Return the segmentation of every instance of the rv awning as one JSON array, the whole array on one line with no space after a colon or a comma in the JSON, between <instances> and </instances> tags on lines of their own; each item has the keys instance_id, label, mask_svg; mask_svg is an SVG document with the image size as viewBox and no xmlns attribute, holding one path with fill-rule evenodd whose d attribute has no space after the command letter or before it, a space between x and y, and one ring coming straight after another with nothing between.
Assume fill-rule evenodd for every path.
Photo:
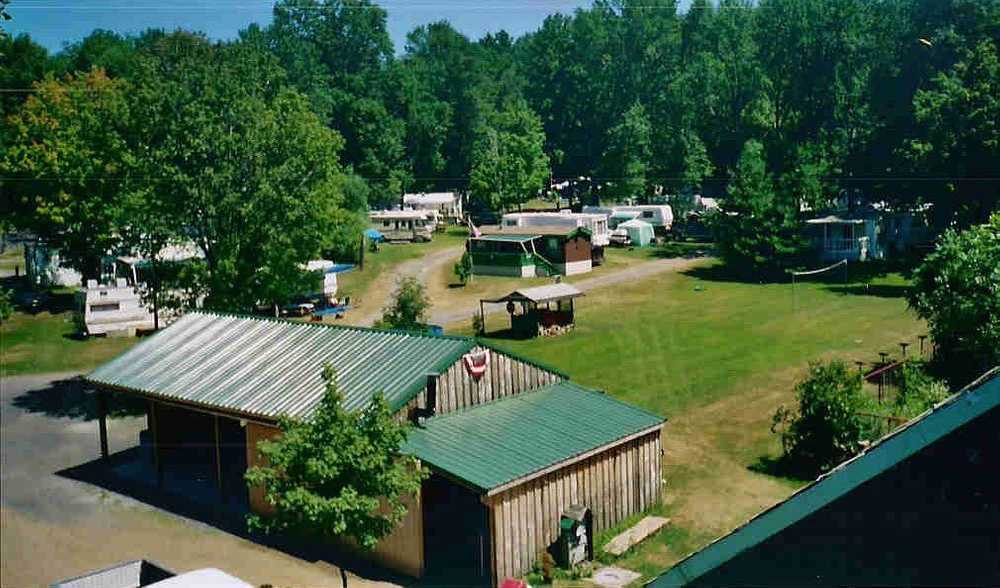
<instances>
[{"instance_id":1,"label":"rv awning","mask_svg":"<svg viewBox=\"0 0 1000 588\"><path fill-rule=\"evenodd\" d=\"M552 302L553 301L571 299L584 296L583 292L571 285L563 283L549 285L522 289L517 290L503 297L493 300L484 300L484 302L495 303L502 303L510 301L518 302L527 301L538 303Z\"/></svg>"},{"instance_id":2,"label":"rv awning","mask_svg":"<svg viewBox=\"0 0 1000 588\"><path fill-rule=\"evenodd\" d=\"M864 224L864 219L849 219L840 217L833 215L828 215L830 216L807 220L806 224Z\"/></svg>"}]
</instances>

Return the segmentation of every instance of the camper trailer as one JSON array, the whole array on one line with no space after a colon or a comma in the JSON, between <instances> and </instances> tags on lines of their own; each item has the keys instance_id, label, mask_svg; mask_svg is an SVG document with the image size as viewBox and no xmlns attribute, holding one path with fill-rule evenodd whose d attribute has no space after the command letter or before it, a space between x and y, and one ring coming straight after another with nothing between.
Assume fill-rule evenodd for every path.
<instances>
[{"instance_id":1,"label":"camper trailer","mask_svg":"<svg viewBox=\"0 0 1000 588\"><path fill-rule=\"evenodd\" d=\"M447 221L458 224L464 221L461 195L454 192L431 192L429 193L415 193L403 194L403 207L430 212L440 222Z\"/></svg>"},{"instance_id":2,"label":"camper trailer","mask_svg":"<svg viewBox=\"0 0 1000 588\"><path fill-rule=\"evenodd\" d=\"M670 233L673 222L672 208L668 205L613 205L611 206L583 206L583 212L593 214L604 214L610 219L611 229L615 229L617 224L635 219L651 224L657 236L665 236Z\"/></svg>"},{"instance_id":3,"label":"camper trailer","mask_svg":"<svg viewBox=\"0 0 1000 588\"><path fill-rule=\"evenodd\" d=\"M372 211L370 215L371 226L383 234L385 239L389 241L410 241L414 242L431 241L435 224L435 219L433 214L427 211L419 210L384 210L382 211Z\"/></svg>"},{"instance_id":4,"label":"camper trailer","mask_svg":"<svg viewBox=\"0 0 1000 588\"><path fill-rule=\"evenodd\" d=\"M602 265L604 258L604 248L610 244L610 232L607 218L600 214L573 213L567 210L558 212L536 212L514 213L505 214L501 220L501 225L505 230L516 229L524 229L529 230L533 227L562 227L571 228L578 227L587 229L591 236L592 253L591 257L593 265Z\"/></svg>"},{"instance_id":5,"label":"camper trailer","mask_svg":"<svg viewBox=\"0 0 1000 588\"><path fill-rule=\"evenodd\" d=\"M85 335L94 335L120 334L134 336L137 330L150 330L154 328L154 316L145 306L135 288L129 286L124 278L116 278L114 285L99 285L96 280L88 280L86 287L77 292L77 297L80 322Z\"/></svg>"}]
</instances>

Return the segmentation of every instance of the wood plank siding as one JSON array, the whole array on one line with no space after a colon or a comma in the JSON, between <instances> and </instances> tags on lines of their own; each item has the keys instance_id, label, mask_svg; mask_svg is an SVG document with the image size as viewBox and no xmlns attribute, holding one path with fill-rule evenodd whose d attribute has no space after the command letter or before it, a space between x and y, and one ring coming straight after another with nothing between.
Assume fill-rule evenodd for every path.
<instances>
[{"instance_id":1,"label":"wood plank siding","mask_svg":"<svg viewBox=\"0 0 1000 588\"><path fill-rule=\"evenodd\" d=\"M349 541L341 541L342 546L360 554L361 556L413 577L419 577L423 574L424 564L423 513L420 493L414 496L404 496L403 501L407 506L407 513L392 533L379 542L375 549L369 552L356 549L356 544ZM247 446L247 462L249 467L266 464L266 460L257 449L257 443L262 440L272 439L280 435L280 428L256 423L248 422L246 426ZM264 498L264 488L258 486L250 489L249 498L251 510L256 513L267 516L273 514L275 508Z\"/></svg>"},{"instance_id":2,"label":"wood plank siding","mask_svg":"<svg viewBox=\"0 0 1000 588\"><path fill-rule=\"evenodd\" d=\"M538 555L557 539L562 511L573 504L583 504L591 509L595 535L650 507L659 500L661 485L661 429L614 446L577 462L526 482L484 499L489 509L494 532L492 560L494 564L494 584L507 577L519 577L530 571ZM602 546L594 544L595 554Z\"/></svg>"},{"instance_id":3,"label":"wood plank siding","mask_svg":"<svg viewBox=\"0 0 1000 588\"><path fill-rule=\"evenodd\" d=\"M471 353L487 352L490 356L489 364L484 375L477 379L471 377L460 359L436 378L437 398L436 414L443 414L528 391L563 380L563 377L547 370L490 348L478 346ZM426 387L397 414L397 419L404 420L410 418L414 409L426 406L427 398Z\"/></svg>"}]
</instances>

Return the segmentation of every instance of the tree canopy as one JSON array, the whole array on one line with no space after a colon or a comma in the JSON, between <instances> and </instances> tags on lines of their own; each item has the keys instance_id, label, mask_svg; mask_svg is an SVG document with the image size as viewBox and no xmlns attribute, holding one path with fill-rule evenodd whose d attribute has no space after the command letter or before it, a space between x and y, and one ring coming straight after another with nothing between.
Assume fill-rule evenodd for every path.
<instances>
[{"instance_id":1,"label":"tree canopy","mask_svg":"<svg viewBox=\"0 0 1000 588\"><path fill-rule=\"evenodd\" d=\"M406 499L419 491L424 474L414 458L398 454L406 436L406 425L396 421L383 396L377 394L363 411L347 411L343 405L343 396L336 385L336 372L329 366L325 366L323 376L326 386L324 397L309 420L299 421L283 418L280 423L281 433L276 439L260 441L257 447L266 464L249 468L245 475L248 485L264 488L266 501L275 508L272 516L251 515L249 521L252 529L270 532L284 531L320 539L350 538L366 549L371 549L394 529L407 511Z\"/></svg>"}]
</instances>

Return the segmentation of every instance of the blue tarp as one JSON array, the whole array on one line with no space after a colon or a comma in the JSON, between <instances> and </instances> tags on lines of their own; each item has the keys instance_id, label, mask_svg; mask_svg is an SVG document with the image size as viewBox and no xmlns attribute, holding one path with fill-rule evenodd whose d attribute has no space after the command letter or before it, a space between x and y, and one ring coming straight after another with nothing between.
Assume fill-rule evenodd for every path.
<instances>
[{"instance_id":1,"label":"blue tarp","mask_svg":"<svg viewBox=\"0 0 1000 588\"><path fill-rule=\"evenodd\" d=\"M352 264L334 264L334 265L326 269L324 273L342 273L354 270L356 265Z\"/></svg>"},{"instance_id":2,"label":"blue tarp","mask_svg":"<svg viewBox=\"0 0 1000 588\"><path fill-rule=\"evenodd\" d=\"M374 229L369 229L364 232L364 236L369 239L373 241L380 241L384 240L384 235L380 232Z\"/></svg>"}]
</instances>

